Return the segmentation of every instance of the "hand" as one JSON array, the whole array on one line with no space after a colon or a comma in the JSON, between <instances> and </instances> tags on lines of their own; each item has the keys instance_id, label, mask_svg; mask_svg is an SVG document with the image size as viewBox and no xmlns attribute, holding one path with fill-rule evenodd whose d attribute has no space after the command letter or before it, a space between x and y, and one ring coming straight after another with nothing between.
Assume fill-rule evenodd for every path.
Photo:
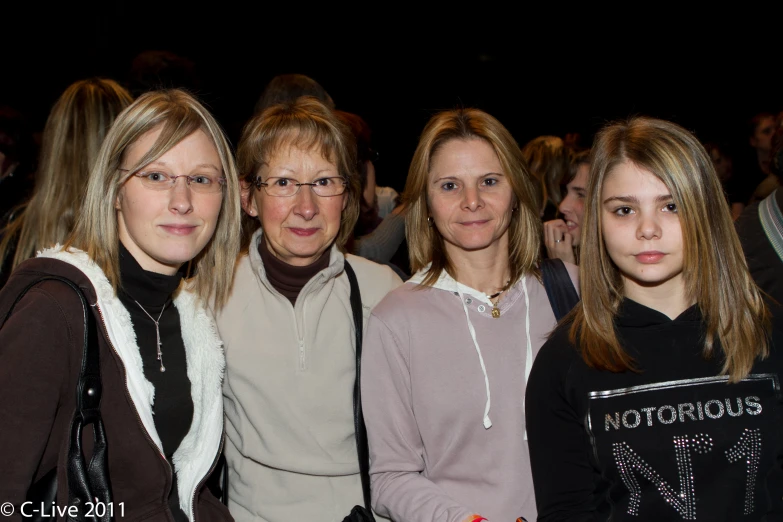
<instances>
[{"instance_id":1,"label":"hand","mask_svg":"<svg viewBox=\"0 0 783 522\"><path fill-rule=\"evenodd\" d=\"M569 233L565 221L561 219L556 219L544 222L544 241L547 252L549 258L558 258L576 265L576 261L573 249L573 236Z\"/></svg>"}]
</instances>

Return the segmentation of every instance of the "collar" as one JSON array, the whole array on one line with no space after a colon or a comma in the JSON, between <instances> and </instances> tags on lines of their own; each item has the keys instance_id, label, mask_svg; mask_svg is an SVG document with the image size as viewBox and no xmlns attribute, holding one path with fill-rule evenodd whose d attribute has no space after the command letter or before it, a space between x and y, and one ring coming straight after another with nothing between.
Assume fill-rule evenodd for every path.
<instances>
[{"instance_id":1,"label":"collar","mask_svg":"<svg viewBox=\"0 0 783 522\"><path fill-rule=\"evenodd\" d=\"M259 251L258 245L263 239L263 230L259 228L251 237L250 246L248 253L248 258L253 271L270 291L279 292L269 280L266 267ZM313 281L324 283L327 281L336 277L343 272L345 257L334 243L328 251L328 265L317 273L306 283L305 288L310 286Z\"/></svg>"},{"instance_id":2,"label":"collar","mask_svg":"<svg viewBox=\"0 0 783 522\"><path fill-rule=\"evenodd\" d=\"M270 283L275 289L294 303L302 289L315 275L328 267L330 254L328 249L314 262L306 266L293 266L279 259L271 252L266 241L261 238L258 242L258 249L260 257L266 269L266 273Z\"/></svg>"},{"instance_id":3,"label":"collar","mask_svg":"<svg viewBox=\"0 0 783 522\"><path fill-rule=\"evenodd\" d=\"M119 249L121 292L133 301L137 301L147 308L159 308L168 301L179 286L183 277L183 268L171 276L144 270L124 245L120 242Z\"/></svg>"},{"instance_id":4,"label":"collar","mask_svg":"<svg viewBox=\"0 0 783 522\"><path fill-rule=\"evenodd\" d=\"M683 311L680 315L673 319L662 313L628 298L624 298L621 302L618 308L615 321L618 327L641 328L678 323L702 323L703 317L700 308L695 304Z\"/></svg>"}]
</instances>

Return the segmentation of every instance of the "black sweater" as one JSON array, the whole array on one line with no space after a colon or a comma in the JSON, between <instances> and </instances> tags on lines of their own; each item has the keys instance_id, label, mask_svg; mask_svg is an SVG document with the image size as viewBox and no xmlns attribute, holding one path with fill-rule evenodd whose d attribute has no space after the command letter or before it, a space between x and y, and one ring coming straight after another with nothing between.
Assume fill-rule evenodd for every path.
<instances>
[{"instance_id":1,"label":"black sweater","mask_svg":"<svg viewBox=\"0 0 783 522\"><path fill-rule=\"evenodd\" d=\"M620 341L642 371L615 373L590 369L568 339L568 325L559 328L541 349L533 365L526 392L527 429L539 521L563 520L574 521L622 520L645 521L680 520L780 520L783 516L783 417L781 413L780 381L783 365L779 333L774 334L770 358L757 362L748 378L732 385L721 375L721 349L708 361L702 355L703 319L697 306L690 307L674 320L654 310L627 299L621 305L616 324Z\"/></svg>"}]
</instances>

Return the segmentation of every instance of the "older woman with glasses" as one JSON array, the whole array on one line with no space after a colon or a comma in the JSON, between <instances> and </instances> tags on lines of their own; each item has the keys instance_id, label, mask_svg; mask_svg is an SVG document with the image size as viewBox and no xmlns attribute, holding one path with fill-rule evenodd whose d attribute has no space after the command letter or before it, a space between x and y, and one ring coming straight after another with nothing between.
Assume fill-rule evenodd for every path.
<instances>
[{"instance_id":1,"label":"older woman with glasses","mask_svg":"<svg viewBox=\"0 0 783 522\"><path fill-rule=\"evenodd\" d=\"M0 294L0 408L3 427L0 431L0 498L13 504L17 517L26 500L45 500L35 492L57 486L56 505L81 510L82 515L109 513L113 517L154 522L231 520L229 512L204 485L217 461L223 439L223 402L221 392L224 356L208 304L220 307L227 296L240 243L240 223L239 182L230 147L217 121L192 95L180 90L146 92L119 114L104 140L90 176L79 219L65 245L47 249L18 265ZM99 409L104 429L85 439L85 455L91 455L87 481L73 481L75 470L69 449L83 438L73 432L81 421L89 423ZM101 385L90 384L76 399L86 337L99 352ZM80 288L90 306L86 308L75 288ZM74 414L77 404L86 405L84 413ZM27 514L41 504L26 505Z\"/></svg>"},{"instance_id":2,"label":"older woman with glasses","mask_svg":"<svg viewBox=\"0 0 783 522\"><path fill-rule=\"evenodd\" d=\"M359 313L363 327L373 306L402 280L388 267L345 253L344 247L354 228L359 211L360 183L356 167L356 146L351 131L327 106L313 97L300 97L296 101L273 105L251 119L244 127L236 156L242 173L242 204L246 214L246 250L238 261L233 290L225 308L217 316L218 327L225 344L227 362L224 392L227 425L226 458L228 466L229 508L236 520L260 522L341 521L355 505L364 503L354 425L353 395L356 382L356 345L350 273L356 273L361 301Z\"/></svg>"}]
</instances>

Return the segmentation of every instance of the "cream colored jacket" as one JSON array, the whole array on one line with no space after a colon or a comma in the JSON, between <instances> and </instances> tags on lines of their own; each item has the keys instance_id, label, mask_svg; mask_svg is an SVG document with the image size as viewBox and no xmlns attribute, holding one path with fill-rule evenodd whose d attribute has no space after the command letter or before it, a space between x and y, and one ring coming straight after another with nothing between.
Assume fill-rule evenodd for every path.
<instances>
[{"instance_id":1,"label":"cream colored jacket","mask_svg":"<svg viewBox=\"0 0 783 522\"><path fill-rule=\"evenodd\" d=\"M260 230L254 235L249 254L238 261L233 291L227 304L217 316L217 324L226 352L224 395L227 434L225 452L229 468L229 509L238 522L342 521L354 505L363 503L354 431L352 396L355 378L355 338L350 300L350 286L344 267L345 256L335 247L331 249L329 266L311 279L302 290L294 306L269 283L256 245L262 238ZM348 259L359 280L365 327L371 310L388 292L403 283L390 268L350 254Z\"/></svg>"}]
</instances>

